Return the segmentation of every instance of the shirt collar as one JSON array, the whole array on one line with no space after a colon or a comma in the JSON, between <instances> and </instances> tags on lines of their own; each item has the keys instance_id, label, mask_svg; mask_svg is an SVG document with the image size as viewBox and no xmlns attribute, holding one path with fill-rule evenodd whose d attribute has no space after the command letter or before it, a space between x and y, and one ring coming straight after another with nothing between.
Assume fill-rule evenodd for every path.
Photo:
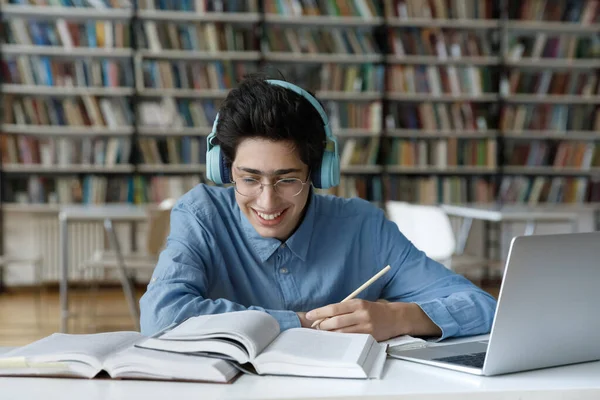
<instances>
[{"instance_id":1,"label":"shirt collar","mask_svg":"<svg viewBox=\"0 0 600 400\"><path fill-rule=\"evenodd\" d=\"M303 219L298 228L285 243L294 255L305 262L314 225L316 201L314 191L310 191L306 212ZM246 216L238 207L242 228L251 245L262 262L267 261L283 243L279 240L274 238L267 238L260 236L251 224Z\"/></svg>"}]
</instances>

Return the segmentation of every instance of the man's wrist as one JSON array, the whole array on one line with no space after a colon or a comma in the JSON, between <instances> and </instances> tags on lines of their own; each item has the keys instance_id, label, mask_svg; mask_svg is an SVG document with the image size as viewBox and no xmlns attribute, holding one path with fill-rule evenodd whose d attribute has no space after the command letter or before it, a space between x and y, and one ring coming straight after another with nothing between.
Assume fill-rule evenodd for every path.
<instances>
[{"instance_id":1,"label":"man's wrist","mask_svg":"<svg viewBox=\"0 0 600 400\"><path fill-rule=\"evenodd\" d=\"M386 306L390 307L394 315L395 326L394 327L395 336L403 335L420 336L437 336L441 335L441 330L427 315L421 308L420 306L414 303L392 302L386 304Z\"/></svg>"},{"instance_id":2,"label":"man's wrist","mask_svg":"<svg viewBox=\"0 0 600 400\"><path fill-rule=\"evenodd\" d=\"M408 335L410 331L410 320L406 317L408 317L409 310L407 309L408 303L396 302L389 302L384 305L391 310L393 317L394 324L393 327L393 333L392 337L403 335Z\"/></svg>"}]
</instances>

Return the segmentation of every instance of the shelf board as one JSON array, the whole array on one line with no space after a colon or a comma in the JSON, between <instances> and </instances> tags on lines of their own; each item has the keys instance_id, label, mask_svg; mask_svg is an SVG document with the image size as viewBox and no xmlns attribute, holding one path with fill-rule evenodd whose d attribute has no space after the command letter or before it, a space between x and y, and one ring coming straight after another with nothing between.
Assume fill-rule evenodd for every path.
<instances>
[{"instance_id":1,"label":"shelf board","mask_svg":"<svg viewBox=\"0 0 600 400\"><path fill-rule=\"evenodd\" d=\"M372 174L379 174L383 171L383 167L380 165L348 165L344 166L341 166L341 174L350 174L354 175L363 174L367 175Z\"/></svg>"},{"instance_id":2,"label":"shelf board","mask_svg":"<svg viewBox=\"0 0 600 400\"><path fill-rule=\"evenodd\" d=\"M544 70L551 69L595 69L600 68L600 59L566 59L544 58L523 58L518 60L506 60L506 65L510 67L529 69L540 69Z\"/></svg>"},{"instance_id":3,"label":"shelf board","mask_svg":"<svg viewBox=\"0 0 600 400\"><path fill-rule=\"evenodd\" d=\"M443 66L452 65L467 65L490 66L500 65L500 57L496 56L465 56L457 58L440 58L436 56L404 55L406 56L394 55L386 55L386 61L391 64L418 65L439 65Z\"/></svg>"},{"instance_id":4,"label":"shelf board","mask_svg":"<svg viewBox=\"0 0 600 400\"><path fill-rule=\"evenodd\" d=\"M2 211L12 213L34 213L38 214L45 213L59 213L61 205L57 204L37 203L10 203L2 202Z\"/></svg>"},{"instance_id":5,"label":"shelf board","mask_svg":"<svg viewBox=\"0 0 600 400\"><path fill-rule=\"evenodd\" d=\"M372 101L381 100L383 96L381 92L372 91L366 92L360 92L338 91L316 91L316 95L320 100L331 101Z\"/></svg>"},{"instance_id":6,"label":"shelf board","mask_svg":"<svg viewBox=\"0 0 600 400\"><path fill-rule=\"evenodd\" d=\"M86 95L93 96L132 96L135 92L134 88L122 87L69 87L55 86L33 85L7 84L2 84L2 92L6 94L35 95L64 97L69 96L82 96Z\"/></svg>"},{"instance_id":7,"label":"shelf board","mask_svg":"<svg viewBox=\"0 0 600 400\"><path fill-rule=\"evenodd\" d=\"M88 206L93 207L98 205L117 206L124 206L133 208L135 207L150 211L159 209L159 204L152 202L140 204L136 204L121 202L113 202L97 204L83 203L64 203L60 204L54 203L28 203L2 202L2 211L18 213L20 212L25 213L57 213L64 207L86 207Z\"/></svg>"},{"instance_id":8,"label":"shelf board","mask_svg":"<svg viewBox=\"0 0 600 400\"><path fill-rule=\"evenodd\" d=\"M389 137L402 138L430 139L447 138L477 139L484 138L495 138L499 132L497 130L477 131L470 131L464 130L458 131L432 130L398 129L387 129L385 135Z\"/></svg>"},{"instance_id":9,"label":"shelf board","mask_svg":"<svg viewBox=\"0 0 600 400\"><path fill-rule=\"evenodd\" d=\"M579 95L555 95L543 94L539 95L531 94L513 94L501 96L507 103L524 104L600 104L600 95L585 96Z\"/></svg>"},{"instance_id":10,"label":"shelf board","mask_svg":"<svg viewBox=\"0 0 600 400\"><path fill-rule=\"evenodd\" d=\"M600 31L600 24L592 24L584 25L578 22L566 22L544 21L520 20L510 20L505 24L509 34L513 31L536 33L544 32L547 33L573 33L595 35Z\"/></svg>"},{"instance_id":11,"label":"shelf board","mask_svg":"<svg viewBox=\"0 0 600 400\"><path fill-rule=\"evenodd\" d=\"M354 64L367 63L374 63L381 62L384 57L380 54L326 54L283 52L277 52L267 51L263 54L266 61L277 62L288 62L319 63L350 63Z\"/></svg>"},{"instance_id":12,"label":"shelf board","mask_svg":"<svg viewBox=\"0 0 600 400\"><path fill-rule=\"evenodd\" d=\"M206 170L206 164L139 164L137 167L137 172L142 173L158 173L181 174L195 174L204 173Z\"/></svg>"},{"instance_id":13,"label":"shelf board","mask_svg":"<svg viewBox=\"0 0 600 400\"><path fill-rule=\"evenodd\" d=\"M230 90L212 89L167 89L149 88L145 88L139 91L139 96L144 97L165 97L188 98L212 98L221 99L226 97Z\"/></svg>"},{"instance_id":14,"label":"shelf board","mask_svg":"<svg viewBox=\"0 0 600 400\"><path fill-rule=\"evenodd\" d=\"M542 166L504 166L502 170L504 174L519 175L539 175L562 176L582 176L600 175L600 167L594 167L587 169L583 169L579 167L564 167Z\"/></svg>"},{"instance_id":15,"label":"shelf board","mask_svg":"<svg viewBox=\"0 0 600 400\"><path fill-rule=\"evenodd\" d=\"M198 13L191 11L152 10L139 10L137 15L140 20L187 22L204 22L235 23L252 24L260 21L260 14L251 12L218 12Z\"/></svg>"},{"instance_id":16,"label":"shelf board","mask_svg":"<svg viewBox=\"0 0 600 400\"><path fill-rule=\"evenodd\" d=\"M48 174L55 173L71 173L75 174L84 173L101 173L108 174L113 173L117 174L126 173L132 173L134 170L134 166L130 164L121 164L110 166L104 165L82 164L60 165L27 164L4 164L2 167L3 172L8 173Z\"/></svg>"},{"instance_id":17,"label":"shelf board","mask_svg":"<svg viewBox=\"0 0 600 400\"><path fill-rule=\"evenodd\" d=\"M206 136L211 133L212 127L139 127L138 132L140 136L173 136L177 137L182 136Z\"/></svg>"},{"instance_id":18,"label":"shelf board","mask_svg":"<svg viewBox=\"0 0 600 400\"><path fill-rule=\"evenodd\" d=\"M521 131L507 131L503 132L502 136L507 139L518 140L534 140L538 139L542 140L546 139L561 140L600 140L600 133L593 131L562 131L540 130L525 130Z\"/></svg>"},{"instance_id":19,"label":"shelf board","mask_svg":"<svg viewBox=\"0 0 600 400\"><path fill-rule=\"evenodd\" d=\"M341 128L339 129L334 129L333 132L334 135L339 138L348 137L377 137L381 136L381 131L372 131L371 129L363 128Z\"/></svg>"},{"instance_id":20,"label":"shelf board","mask_svg":"<svg viewBox=\"0 0 600 400\"><path fill-rule=\"evenodd\" d=\"M2 4L2 12L1 14L3 19L16 18L21 18L45 20L52 20L60 18L71 20L130 20L133 16L133 9L117 9L113 8L99 9L91 7L74 7L52 6L38 6L22 5Z\"/></svg>"},{"instance_id":21,"label":"shelf board","mask_svg":"<svg viewBox=\"0 0 600 400\"><path fill-rule=\"evenodd\" d=\"M187 60L193 61L200 60L205 60L218 61L225 60L248 61L258 61L260 58L260 51L220 51L216 52L200 51L176 50L161 50L157 52L148 49L138 50L138 54L143 58L150 59Z\"/></svg>"},{"instance_id":22,"label":"shelf board","mask_svg":"<svg viewBox=\"0 0 600 400\"><path fill-rule=\"evenodd\" d=\"M134 131L134 127L130 126L113 129L106 127L82 126L51 126L29 125L4 124L0 126L0 130L4 133L13 134L22 134L40 136L127 136L132 135Z\"/></svg>"},{"instance_id":23,"label":"shelf board","mask_svg":"<svg viewBox=\"0 0 600 400\"><path fill-rule=\"evenodd\" d=\"M386 171L391 174L412 174L416 175L423 174L457 175L484 175L497 173L498 169L497 167L474 166L449 166L445 167L429 166L422 167L417 166L386 165Z\"/></svg>"},{"instance_id":24,"label":"shelf board","mask_svg":"<svg viewBox=\"0 0 600 400\"><path fill-rule=\"evenodd\" d=\"M475 96L467 94L463 94L456 96L448 94L436 95L428 93L404 93L386 92L385 98L395 101L416 102L428 101L433 102L494 102L499 99L499 95L496 93L487 93Z\"/></svg>"},{"instance_id":25,"label":"shelf board","mask_svg":"<svg viewBox=\"0 0 600 400\"><path fill-rule=\"evenodd\" d=\"M33 55L66 58L78 58L82 57L105 58L128 58L133 56L133 49L129 48L110 48L78 47L68 48L61 46L49 46L27 45L9 45L2 45L2 55L4 59L6 55Z\"/></svg>"},{"instance_id":26,"label":"shelf board","mask_svg":"<svg viewBox=\"0 0 600 400\"><path fill-rule=\"evenodd\" d=\"M374 17L370 18L358 17L337 16L317 15L319 16L312 15L294 16L274 14L265 14L265 22L270 24L291 25L315 26L323 27L330 26L342 27L346 26L350 27L357 26L371 27L383 24L384 20L382 17Z\"/></svg>"},{"instance_id":27,"label":"shelf board","mask_svg":"<svg viewBox=\"0 0 600 400\"><path fill-rule=\"evenodd\" d=\"M387 24L392 27L423 27L440 28L463 29L495 29L500 28L501 20L493 19L441 19L419 18L402 19L398 18L387 18Z\"/></svg>"}]
</instances>

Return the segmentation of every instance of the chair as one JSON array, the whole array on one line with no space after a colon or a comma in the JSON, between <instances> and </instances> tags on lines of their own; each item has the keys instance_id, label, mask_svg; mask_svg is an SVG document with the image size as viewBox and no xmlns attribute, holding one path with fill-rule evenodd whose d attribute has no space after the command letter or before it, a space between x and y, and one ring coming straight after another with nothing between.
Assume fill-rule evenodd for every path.
<instances>
[{"instance_id":1,"label":"chair","mask_svg":"<svg viewBox=\"0 0 600 400\"><path fill-rule=\"evenodd\" d=\"M153 270L157 263L160 252L163 248L170 229L170 213L175 203L175 199L166 199L159 204L157 208L149 211L148 216L148 227L145 248L141 251L123 254L112 221L108 219L104 221L104 227L109 243L110 249L96 251L90 259L82 263L79 267L82 274L87 270L92 270L92 299L97 298L98 287L95 277L95 272L99 270L105 273L109 270L116 270L136 329L140 330L139 321L140 315L138 302L134 290L137 272ZM95 320L95 302L92 315Z\"/></svg>"},{"instance_id":2,"label":"chair","mask_svg":"<svg viewBox=\"0 0 600 400\"><path fill-rule=\"evenodd\" d=\"M387 201L386 206L387 217L396 224L401 232L419 249L432 259L439 262L448 268L453 270L464 267L476 266L485 264L485 260L481 258L462 254L457 256L456 251L457 245L454 232L448 215L439 207L430 205L420 205L397 201Z\"/></svg>"},{"instance_id":3,"label":"chair","mask_svg":"<svg viewBox=\"0 0 600 400\"><path fill-rule=\"evenodd\" d=\"M36 324L38 329L41 329L42 325L42 296L47 291L43 281L43 261L42 257L38 255L34 256L24 256L4 255L0 257L0 276L4 276L4 270L14 266L31 266L33 270L34 285L39 286L41 290L36 290L34 299L35 303Z\"/></svg>"}]
</instances>

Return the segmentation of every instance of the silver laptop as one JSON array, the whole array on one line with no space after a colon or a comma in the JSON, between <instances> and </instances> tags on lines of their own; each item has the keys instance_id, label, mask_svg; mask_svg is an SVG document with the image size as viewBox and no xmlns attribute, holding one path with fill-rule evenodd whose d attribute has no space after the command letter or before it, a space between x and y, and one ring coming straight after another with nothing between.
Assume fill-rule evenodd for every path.
<instances>
[{"instance_id":1,"label":"silver laptop","mask_svg":"<svg viewBox=\"0 0 600 400\"><path fill-rule=\"evenodd\" d=\"M477 341L409 350L388 350L393 357L479 375L490 376L513 372L591 361L600 359L600 347L597 340L600 329L600 232L523 236L513 238L511 243L489 341Z\"/></svg>"}]
</instances>

